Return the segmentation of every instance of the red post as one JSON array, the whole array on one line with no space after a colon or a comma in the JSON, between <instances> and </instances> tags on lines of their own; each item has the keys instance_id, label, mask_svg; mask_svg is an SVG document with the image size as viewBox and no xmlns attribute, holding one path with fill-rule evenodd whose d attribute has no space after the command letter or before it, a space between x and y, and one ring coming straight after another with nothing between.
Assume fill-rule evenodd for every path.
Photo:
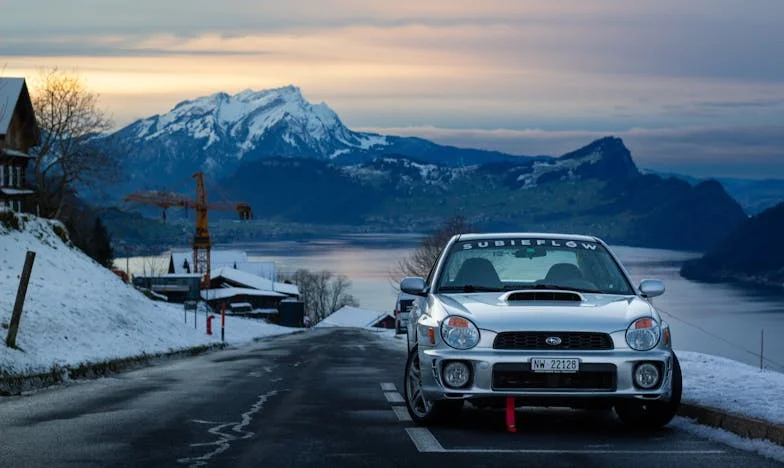
<instances>
[{"instance_id":1,"label":"red post","mask_svg":"<svg viewBox=\"0 0 784 468\"><path fill-rule=\"evenodd\" d=\"M507 431L511 433L516 433L515 416L515 397L507 397L506 404L506 421Z\"/></svg>"},{"instance_id":2,"label":"red post","mask_svg":"<svg viewBox=\"0 0 784 468\"><path fill-rule=\"evenodd\" d=\"M225 311L226 307L224 303L221 312L221 340L225 342Z\"/></svg>"},{"instance_id":3,"label":"red post","mask_svg":"<svg viewBox=\"0 0 784 468\"><path fill-rule=\"evenodd\" d=\"M211 325L212 320L216 317L214 315L210 315L207 317L206 324L207 335L212 335L212 323Z\"/></svg>"}]
</instances>

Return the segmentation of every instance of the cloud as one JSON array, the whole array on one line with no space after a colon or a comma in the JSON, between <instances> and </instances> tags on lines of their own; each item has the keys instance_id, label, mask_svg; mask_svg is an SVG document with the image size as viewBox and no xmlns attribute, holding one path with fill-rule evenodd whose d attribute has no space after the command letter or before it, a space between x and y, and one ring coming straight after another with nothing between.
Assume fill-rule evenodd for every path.
<instances>
[{"instance_id":1,"label":"cloud","mask_svg":"<svg viewBox=\"0 0 784 468\"><path fill-rule=\"evenodd\" d=\"M690 0L585 1L531 2L512 0L395 0L295 0L268 2L193 0L71 0L67 2L28 0L4 9L0 19L0 61L6 76L34 76L36 68L52 66L80 71L119 124L165 111L181 100L221 91L232 92L296 84L312 102L326 101L350 127L420 130L461 146L491 147L514 153L564 153L610 132L623 137L641 163L700 171L699 164L729 173L734 162L740 171L759 172L781 160L780 141L765 128L784 117L784 61L777 59L784 36L784 1Z\"/></svg>"}]
</instances>

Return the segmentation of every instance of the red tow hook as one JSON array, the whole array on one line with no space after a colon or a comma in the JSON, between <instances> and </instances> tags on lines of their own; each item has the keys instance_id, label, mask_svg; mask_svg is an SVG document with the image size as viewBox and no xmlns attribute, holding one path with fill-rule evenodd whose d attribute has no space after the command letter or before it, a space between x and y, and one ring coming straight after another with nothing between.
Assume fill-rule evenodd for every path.
<instances>
[{"instance_id":1,"label":"red tow hook","mask_svg":"<svg viewBox=\"0 0 784 468\"><path fill-rule=\"evenodd\" d=\"M515 419L515 397L507 397L506 402L506 422L507 432L513 433L517 432L516 428Z\"/></svg>"}]
</instances>

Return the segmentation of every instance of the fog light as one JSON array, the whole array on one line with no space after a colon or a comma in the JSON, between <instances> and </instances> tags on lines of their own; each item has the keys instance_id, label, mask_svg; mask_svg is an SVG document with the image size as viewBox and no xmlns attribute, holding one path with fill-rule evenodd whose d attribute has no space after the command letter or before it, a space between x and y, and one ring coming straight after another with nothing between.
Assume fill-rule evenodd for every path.
<instances>
[{"instance_id":1,"label":"fog light","mask_svg":"<svg viewBox=\"0 0 784 468\"><path fill-rule=\"evenodd\" d=\"M642 363L637 366L634 375L636 385L644 389L650 389L654 387L659 383L660 373L658 367L651 363Z\"/></svg>"},{"instance_id":2,"label":"fog light","mask_svg":"<svg viewBox=\"0 0 784 468\"><path fill-rule=\"evenodd\" d=\"M469 382L470 376L470 369L466 363L458 361L453 361L445 365L443 369L443 377L446 385L453 388L459 388L464 386Z\"/></svg>"}]
</instances>

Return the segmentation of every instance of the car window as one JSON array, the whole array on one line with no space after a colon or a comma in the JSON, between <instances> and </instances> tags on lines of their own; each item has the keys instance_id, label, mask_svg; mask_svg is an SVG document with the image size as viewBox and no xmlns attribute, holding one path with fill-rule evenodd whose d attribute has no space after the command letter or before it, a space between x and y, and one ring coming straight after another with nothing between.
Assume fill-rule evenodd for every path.
<instances>
[{"instance_id":1,"label":"car window","mask_svg":"<svg viewBox=\"0 0 784 468\"><path fill-rule=\"evenodd\" d=\"M585 292L597 292L615 294L633 294L633 290L608 251L599 243L546 239L496 239L487 241L464 241L456 243L448 254L444 268L438 282L438 291L483 290L507 290L532 287L539 288L570 289Z\"/></svg>"}]
</instances>

